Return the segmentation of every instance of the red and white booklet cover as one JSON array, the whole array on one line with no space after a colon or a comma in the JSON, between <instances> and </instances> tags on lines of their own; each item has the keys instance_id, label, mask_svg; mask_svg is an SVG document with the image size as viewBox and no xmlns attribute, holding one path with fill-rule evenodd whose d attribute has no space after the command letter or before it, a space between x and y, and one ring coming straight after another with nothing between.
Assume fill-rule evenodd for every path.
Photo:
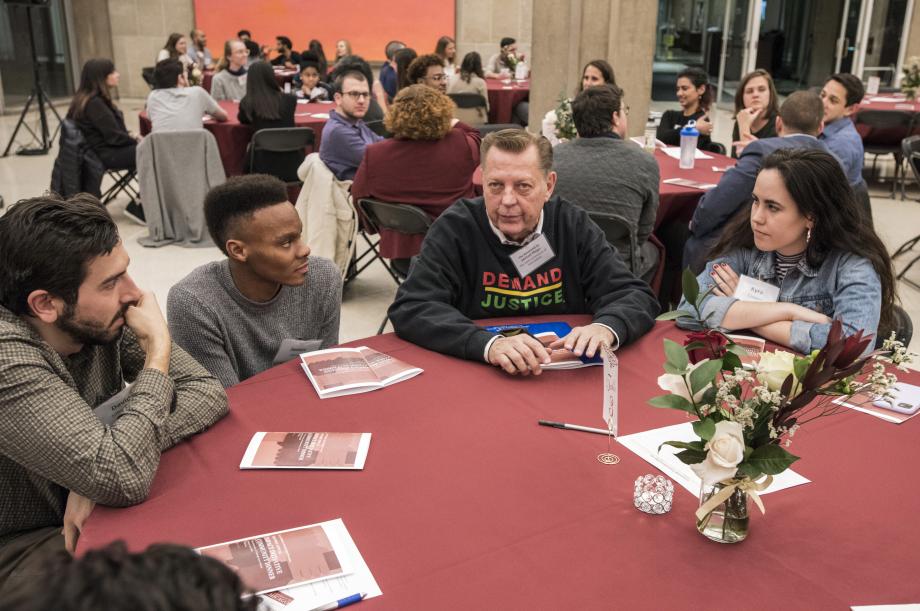
<instances>
[{"instance_id":1,"label":"red and white booklet cover","mask_svg":"<svg viewBox=\"0 0 920 611\"><path fill-rule=\"evenodd\" d=\"M237 573L244 584L258 594L332 578L352 573L351 558L347 545L329 521L207 546L195 549L199 553L219 560Z\"/></svg>"},{"instance_id":2,"label":"red and white booklet cover","mask_svg":"<svg viewBox=\"0 0 920 611\"><path fill-rule=\"evenodd\" d=\"M415 367L388 355L365 347L357 348L337 348L314 351L300 355L301 365L321 399L372 391L406 380L423 372L421 368Z\"/></svg>"},{"instance_id":3,"label":"red and white booklet cover","mask_svg":"<svg viewBox=\"0 0 920 611\"><path fill-rule=\"evenodd\" d=\"M360 470L364 467L371 439L371 433L313 432L257 432L252 437L240 465L240 469L333 469Z\"/></svg>"}]
</instances>

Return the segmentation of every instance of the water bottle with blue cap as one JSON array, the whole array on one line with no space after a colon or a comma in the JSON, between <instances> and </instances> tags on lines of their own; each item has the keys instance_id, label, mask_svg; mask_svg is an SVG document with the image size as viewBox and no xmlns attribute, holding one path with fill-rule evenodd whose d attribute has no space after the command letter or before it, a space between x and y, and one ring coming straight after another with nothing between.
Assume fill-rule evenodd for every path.
<instances>
[{"instance_id":1,"label":"water bottle with blue cap","mask_svg":"<svg viewBox=\"0 0 920 611\"><path fill-rule=\"evenodd\" d=\"M682 169L690 169L694 168L695 158L695 153L700 133L695 125L695 121L691 120L680 130L680 156L679 167Z\"/></svg>"}]
</instances>

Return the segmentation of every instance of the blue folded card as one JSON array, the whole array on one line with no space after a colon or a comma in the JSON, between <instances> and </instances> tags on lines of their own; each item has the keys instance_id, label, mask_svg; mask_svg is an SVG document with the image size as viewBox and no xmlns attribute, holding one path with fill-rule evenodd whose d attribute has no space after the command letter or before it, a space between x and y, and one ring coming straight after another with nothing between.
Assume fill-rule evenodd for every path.
<instances>
[{"instance_id":1,"label":"blue folded card","mask_svg":"<svg viewBox=\"0 0 920 611\"><path fill-rule=\"evenodd\" d=\"M497 333L511 329L523 328L528 333L546 346L558 339L566 336L571 330L571 326L563 321L556 322L536 323L529 324L519 323L485 327L486 331ZM603 360L599 351L592 359L585 356L579 357L572 352L563 348L556 348L551 354L551 363L542 367L544 369L569 369L602 364Z\"/></svg>"}]
</instances>

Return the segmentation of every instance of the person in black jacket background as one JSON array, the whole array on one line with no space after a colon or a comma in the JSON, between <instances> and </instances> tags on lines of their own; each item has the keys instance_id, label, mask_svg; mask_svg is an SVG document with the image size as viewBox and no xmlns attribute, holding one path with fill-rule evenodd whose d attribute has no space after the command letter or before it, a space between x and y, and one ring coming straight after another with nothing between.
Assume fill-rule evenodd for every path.
<instances>
[{"instance_id":1,"label":"person in black jacket background","mask_svg":"<svg viewBox=\"0 0 920 611\"><path fill-rule=\"evenodd\" d=\"M111 89L117 86L120 76L111 60L107 59L89 59L82 69L80 85L72 100L67 117L75 121L83 133L88 145L99 157L107 169L136 169L135 151L138 140L128 132L122 112L116 106L111 95Z\"/></svg>"},{"instance_id":2,"label":"person in black jacket background","mask_svg":"<svg viewBox=\"0 0 920 611\"><path fill-rule=\"evenodd\" d=\"M658 127L656 137L667 145L676 146L680 144L680 130L691 120L696 121L696 127L700 132L697 148L704 150L709 150L713 125L708 115L713 99L713 90L706 72L699 68L686 68L679 73L676 84L676 93L681 109L665 111Z\"/></svg>"},{"instance_id":3,"label":"person in black jacket background","mask_svg":"<svg viewBox=\"0 0 920 611\"><path fill-rule=\"evenodd\" d=\"M256 61L249 67L246 86L246 94L240 102L238 117L241 124L250 124L255 132L268 128L290 128L295 126L294 116L297 104L297 97L292 94L284 94L280 86L275 79L272 66L264 61ZM295 152L257 152L257 161L260 167L272 167L272 174L287 182L297 181L297 170L304 156ZM250 157L247 150L245 162L248 172Z\"/></svg>"}]
</instances>

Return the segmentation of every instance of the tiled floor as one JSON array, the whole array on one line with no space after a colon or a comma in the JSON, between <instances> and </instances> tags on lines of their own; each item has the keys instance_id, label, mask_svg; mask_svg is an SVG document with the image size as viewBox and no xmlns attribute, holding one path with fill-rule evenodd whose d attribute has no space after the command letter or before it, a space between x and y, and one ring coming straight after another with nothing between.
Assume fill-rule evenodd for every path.
<instances>
[{"instance_id":1,"label":"tiled floor","mask_svg":"<svg viewBox=\"0 0 920 611\"><path fill-rule=\"evenodd\" d=\"M121 214L126 201L116 201L110 207L132 259L131 274L138 283L154 291L163 306L170 286L197 266L223 257L217 248L188 249L170 246L155 249L141 248L136 239L146 234L146 229L133 223ZM340 339L345 342L375 333L395 292L395 284L380 264L376 262L346 288L343 300ZM56 150L49 155L32 157L12 156L0 159L0 194L8 205L22 198L35 196L48 188ZM871 188L873 213L876 229L891 253L904 241L920 232L920 202L893 200L887 197L887 184ZM916 324L920 325L920 292L902 282L899 288L900 299ZM715 123L715 140L726 142L730 139L731 119L727 112L717 111ZM0 116L0 147L5 147L19 113ZM120 105L131 127L136 130L137 112L142 106L142 100L123 100ZM913 338L911 347L914 352L920 351L920 331ZM920 263L910 272L910 277L920 284ZM654 110L665 110L674 104L653 103ZM895 263L898 268L906 263L903 258ZM66 104L57 105L62 112L66 110ZM915 188L911 193L915 198L920 196Z\"/></svg>"}]
</instances>

